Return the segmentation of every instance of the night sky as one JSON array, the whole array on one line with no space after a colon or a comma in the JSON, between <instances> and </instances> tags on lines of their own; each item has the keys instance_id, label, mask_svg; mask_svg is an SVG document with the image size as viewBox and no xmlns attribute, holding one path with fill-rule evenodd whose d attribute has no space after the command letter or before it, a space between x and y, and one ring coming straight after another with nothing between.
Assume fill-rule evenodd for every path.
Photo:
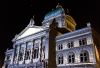
<instances>
[{"instance_id":1,"label":"night sky","mask_svg":"<svg viewBox=\"0 0 100 68\"><path fill-rule=\"evenodd\" d=\"M85 27L87 22L91 22L92 27L100 34L100 29L99 31L100 27L99 25L100 21L99 12L100 12L99 1L95 0L7 0L3 6L4 6L4 14L3 18L4 16L3 22L0 23L0 33L1 31L0 36L0 62L2 65L4 57L4 52L5 52L7 48L12 48L12 44L13 45L11 40L13 39L15 35L21 32L28 24L33 15L34 15L35 19L35 24L40 26L46 13L47 13L53 9L55 9L57 4L60 3L65 10L65 13L67 9L69 9L69 13L75 20L77 24L77 29L80 28Z\"/></svg>"}]
</instances>

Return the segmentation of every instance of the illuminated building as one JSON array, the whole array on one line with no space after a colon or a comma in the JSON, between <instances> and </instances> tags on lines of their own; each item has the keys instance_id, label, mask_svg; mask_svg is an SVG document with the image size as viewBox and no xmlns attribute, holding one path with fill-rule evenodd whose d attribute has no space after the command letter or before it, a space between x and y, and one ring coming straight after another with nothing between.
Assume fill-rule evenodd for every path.
<instances>
[{"instance_id":1,"label":"illuminated building","mask_svg":"<svg viewBox=\"0 0 100 68\"><path fill-rule=\"evenodd\" d=\"M57 5L56 9L53 10L45 15L43 22L42 21L42 26L35 26L34 23L34 18L31 19L30 22L26 28L20 33L14 37L12 41L13 43L13 49L7 50L5 53L6 57L5 55L4 67L7 68L48 68L48 62L53 60L54 61L53 59L56 58L56 64L57 68L96 68L96 66L99 66L100 58L99 59L98 49L96 49L96 44L94 44L94 41L92 33L92 29L89 22L88 24L87 22L87 26L84 28L76 30L76 23L72 17L70 15L66 14L65 13L64 9L59 5ZM52 51L55 45L56 45L55 50L57 51L53 53ZM56 57L51 57L55 55L56 53ZM52 44L55 42L56 42L56 44ZM54 68L53 66L50 67ZM53 24L54 23L56 24Z\"/></svg>"}]
</instances>

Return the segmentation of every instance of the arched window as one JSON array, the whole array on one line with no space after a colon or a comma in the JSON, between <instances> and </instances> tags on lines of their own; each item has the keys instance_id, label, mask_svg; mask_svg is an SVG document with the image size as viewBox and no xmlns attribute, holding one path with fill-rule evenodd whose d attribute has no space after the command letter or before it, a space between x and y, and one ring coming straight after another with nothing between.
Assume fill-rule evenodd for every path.
<instances>
[{"instance_id":1,"label":"arched window","mask_svg":"<svg viewBox=\"0 0 100 68\"><path fill-rule=\"evenodd\" d=\"M85 50L86 51L82 51L80 54L80 62L89 62L89 53Z\"/></svg>"},{"instance_id":2,"label":"arched window","mask_svg":"<svg viewBox=\"0 0 100 68\"><path fill-rule=\"evenodd\" d=\"M58 56L58 64L63 64L63 55L62 54Z\"/></svg>"},{"instance_id":3,"label":"arched window","mask_svg":"<svg viewBox=\"0 0 100 68\"><path fill-rule=\"evenodd\" d=\"M59 45L58 46L58 50L59 50L63 49L63 45L61 44Z\"/></svg>"},{"instance_id":4,"label":"arched window","mask_svg":"<svg viewBox=\"0 0 100 68\"><path fill-rule=\"evenodd\" d=\"M68 63L74 63L75 61L75 56L73 52L70 52L68 56Z\"/></svg>"}]
</instances>

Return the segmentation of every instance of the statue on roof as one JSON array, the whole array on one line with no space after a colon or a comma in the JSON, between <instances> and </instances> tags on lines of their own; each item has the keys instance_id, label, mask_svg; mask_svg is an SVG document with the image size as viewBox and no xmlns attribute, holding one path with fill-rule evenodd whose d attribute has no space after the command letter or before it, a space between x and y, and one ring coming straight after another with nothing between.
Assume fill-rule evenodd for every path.
<instances>
[{"instance_id":1,"label":"statue on roof","mask_svg":"<svg viewBox=\"0 0 100 68\"><path fill-rule=\"evenodd\" d=\"M34 20L34 16L33 16L30 21L29 25L27 26L32 27L33 27L35 22Z\"/></svg>"},{"instance_id":2,"label":"statue on roof","mask_svg":"<svg viewBox=\"0 0 100 68\"><path fill-rule=\"evenodd\" d=\"M56 8L61 7L62 9L62 6L58 3L56 7Z\"/></svg>"}]
</instances>

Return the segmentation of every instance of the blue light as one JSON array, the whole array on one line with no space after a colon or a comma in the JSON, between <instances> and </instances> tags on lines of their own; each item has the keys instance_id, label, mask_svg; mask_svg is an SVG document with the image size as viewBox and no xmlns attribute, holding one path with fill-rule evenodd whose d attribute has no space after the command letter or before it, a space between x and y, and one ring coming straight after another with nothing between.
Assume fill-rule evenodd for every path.
<instances>
[{"instance_id":1,"label":"blue light","mask_svg":"<svg viewBox=\"0 0 100 68\"><path fill-rule=\"evenodd\" d=\"M65 11L64 10L63 8L58 8L54 10L45 15L45 18L43 19L47 19L61 14Z\"/></svg>"}]
</instances>

